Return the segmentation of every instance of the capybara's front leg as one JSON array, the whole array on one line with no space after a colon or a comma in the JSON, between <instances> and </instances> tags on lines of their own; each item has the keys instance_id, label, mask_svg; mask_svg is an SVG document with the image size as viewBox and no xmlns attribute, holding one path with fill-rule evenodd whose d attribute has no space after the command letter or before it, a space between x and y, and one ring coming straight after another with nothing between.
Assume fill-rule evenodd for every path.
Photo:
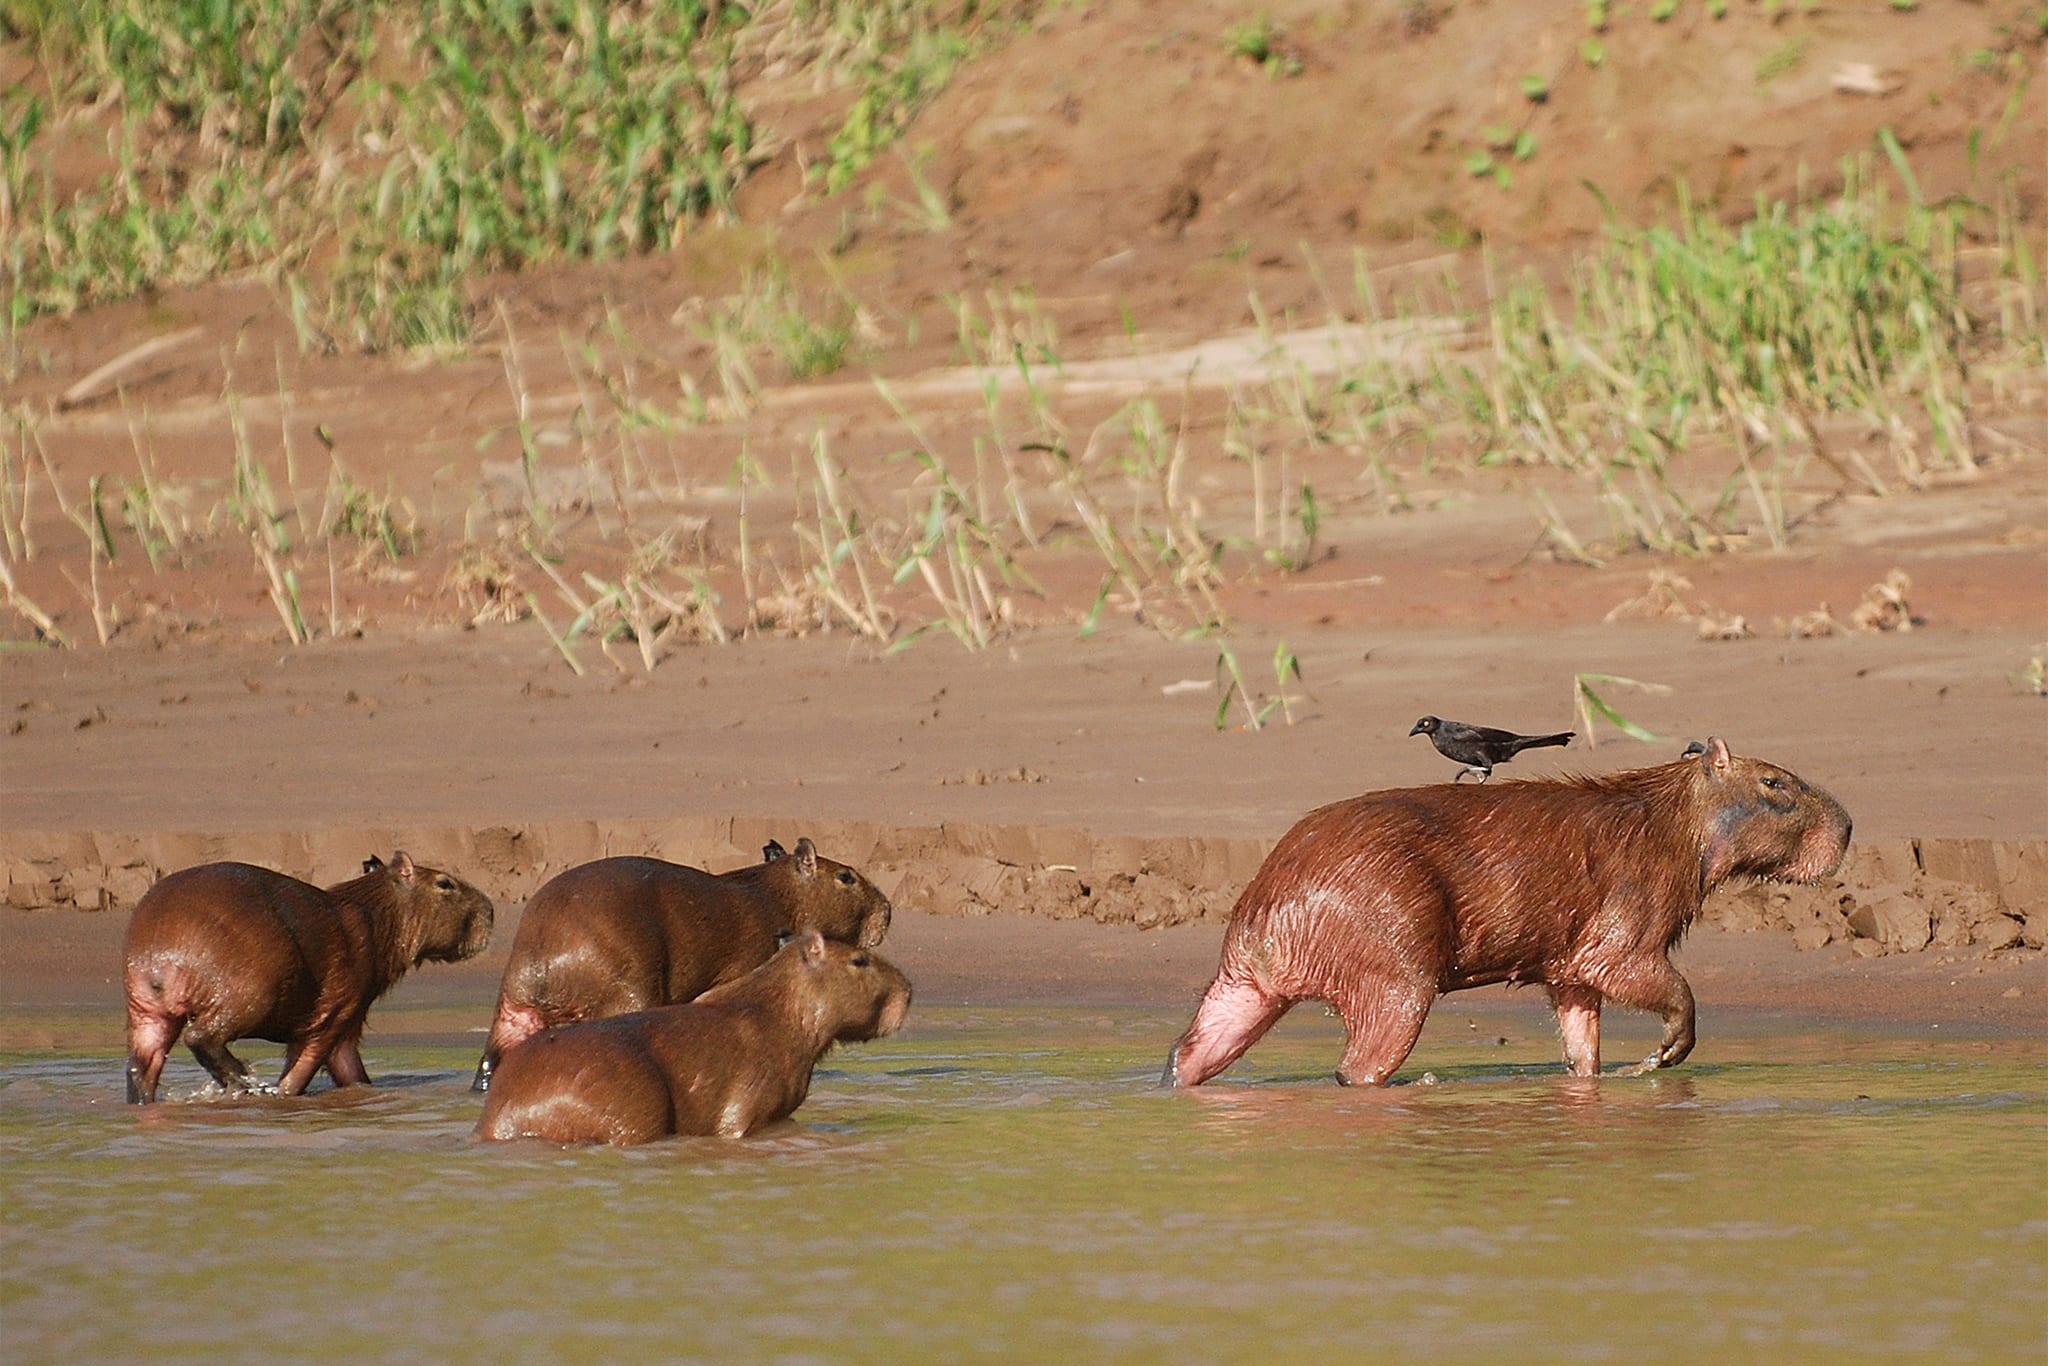
<instances>
[{"instance_id":1,"label":"capybara's front leg","mask_svg":"<svg viewBox=\"0 0 2048 1366\"><path fill-rule=\"evenodd\" d=\"M278 1094L288 1096L302 1095L325 1061L325 1048L318 1042L302 1042L288 1046L285 1070L277 1085Z\"/></svg>"},{"instance_id":2,"label":"capybara's front leg","mask_svg":"<svg viewBox=\"0 0 2048 1366\"><path fill-rule=\"evenodd\" d=\"M1601 994L1593 988L1582 986L1560 986L1551 988L1551 999L1555 1009L1569 1073L1576 1076L1598 1076L1600 1068L1600 1028Z\"/></svg>"},{"instance_id":3,"label":"capybara's front leg","mask_svg":"<svg viewBox=\"0 0 2048 1366\"><path fill-rule=\"evenodd\" d=\"M334 1083L338 1087L372 1084L360 1053L359 1040L347 1039L335 1045L326 1058L325 1067Z\"/></svg>"},{"instance_id":4,"label":"capybara's front leg","mask_svg":"<svg viewBox=\"0 0 2048 1366\"><path fill-rule=\"evenodd\" d=\"M1345 1022L1348 1043L1335 1076L1342 1085L1385 1086L1414 1048L1436 993L1425 985L1365 979L1331 1002Z\"/></svg>"},{"instance_id":5,"label":"capybara's front leg","mask_svg":"<svg viewBox=\"0 0 2048 1366\"><path fill-rule=\"evenodd\" d=\"M1167 1087L1200 1085L1237 1060L1286 1012L1292 1002L1274 996L1252 981L1219 975L1204 994L1193 1022L1171 1048L1161 1083Z\"/></svg>"},{"instance_id":6,"label":"capybara's front leg","mask_svg":"<svg viewBox=\"0 0 2048 1366\"><path fill-rule=\"evenodd\" d=\"M1610 999L1635 1007L1658 1012L1664 1020L1664 1036L1657 1050L1638 1064L1624 1070L1624 1075L1641 1075L1659 1068L1675 1066L1689 1055L1695 1044L1695 1001L1688 983L1662 955L1636 965L1610 983L1602 983L1604 994Z\"/></svg>"}]
</instances>

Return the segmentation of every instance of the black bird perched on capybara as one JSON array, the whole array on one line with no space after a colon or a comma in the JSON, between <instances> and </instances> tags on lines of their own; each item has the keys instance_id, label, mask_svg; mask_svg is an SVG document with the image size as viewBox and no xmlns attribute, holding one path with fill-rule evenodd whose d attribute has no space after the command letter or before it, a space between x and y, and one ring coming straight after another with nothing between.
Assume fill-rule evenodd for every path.
<instances>
[{"instance_id":1,"label":"black bird perched on capybara","mask_svg":"<svg viewBox=\"0 0 2048 1366\"><path fill-rule=\"evenodd\" d=\"M1425 716L1415 723L1408 734L1427 734L1439 753L1464 766L1453 781L1460 781L1467 773L1476 774L1480 782L1485 782L1495 766L1507 762L1521 751L1532 748L1567 745L1575 736L1574 731L1542 735L1523 735L1495 728Z\"/></svg>"},{"instance_id":2,"label":"black bird perched on capybara","mask_svg":"<svg viewBox=\"0 0 2048 1366\"><path fill-rule=\"evenodd\" d=\"M1284 835L1241 894L1228 922L1218 969L1190 1026L1169 1051L1165 1084L1198 1086L1234 1062L1297 1002L1326 1000L1345 1021L1347 1041L1337 1080L1383 1086L1408 1057L1437 995L1499 982L1544 984L1557 1014L1568 1066L1573 1075L1598 1075L1600 1009L1608 1000L1661 1014L1663 1040L1637 1071L1677 1065L1694 1045L1694 999L1669 957L1713 888L1740 875L1810 884L1838 868L1852 837L1850 816L1832 796L1775 764L1733 754L1715 737L1701 753L1662 765L1605 776L1509 782L1497 787L1430 786L1369 793L1313 810Z\"/></svg>"},{"instance_id":3,"label":"black bird perched on capybara","mask_svg":"<svg viewBox=\"0 0 2048 1366\"><path fill-rule=\"evenodd\" d=\"M202 865L166 875L141 898L132 915L123 945L128 1044L127 1099L140 1105L154 1102L168 1053L181 1036L217 1083L235 1092L255 1089L250 1073L227 1046L238 1039L255 1038L286 1044L285 1070L276 1090L283 1095L299 1095L323 1066L338 1087L370 1082L358 1048L370 1005L415 965L472 958L489 943L495 908L484 894L449 874L415 863L401 850L388 865L373 856L361 877L324 889L268 869L235 862Z\"/></svg>"}]
</instances>

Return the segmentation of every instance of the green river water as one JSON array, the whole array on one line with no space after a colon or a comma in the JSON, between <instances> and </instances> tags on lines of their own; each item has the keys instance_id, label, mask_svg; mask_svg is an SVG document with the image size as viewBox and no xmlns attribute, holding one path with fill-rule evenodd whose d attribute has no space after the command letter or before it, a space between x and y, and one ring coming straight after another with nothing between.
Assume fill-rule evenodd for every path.
<instances>
[{"instance_id":1,"label":"green river water","mask_svg":"<svg viewBox=\"0 0 2048 1366\"><path fill-rule=\"evenodd\" d=\"M1579 1081L1481 1038L1428 1038L1389 1091L1346 1091L1331 1084L1338 1026L1303 1009L1210 1087L1168 1094L1153 1084L1184 1011L918 1006L902 1035L828 1056L796 1121L741 1143L688 1138L622 1151L474 1143L473 1039L373 1034L364 1049L378 1086L298 1098L207 1099L182 1047L165 1076L169 1104L125 1106L117 1051L0 1052L0 1354L8 1363L146 1360L696 1361L1504 1359L1837 1359L1848 1354L2012 1361L2048 1358L2048 1046L2038 1039L1955 1039L1769 1030L1715 1034L1710 1060L1650 1078ZM244 1053L270 1076L277 1059L258 1044Z\"/></svg>"}]
</instances>

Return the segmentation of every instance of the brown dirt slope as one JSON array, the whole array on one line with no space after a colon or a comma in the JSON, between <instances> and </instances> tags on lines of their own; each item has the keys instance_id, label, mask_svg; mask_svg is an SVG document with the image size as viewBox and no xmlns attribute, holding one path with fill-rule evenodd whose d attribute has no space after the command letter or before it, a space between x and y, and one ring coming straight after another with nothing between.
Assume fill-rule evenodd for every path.
<instances>
[{"instance_id":1,"label":"brown dirt slope","mask_svg":"<svg viewBox=\"0 0 2048 1366\"><path fill-rule=\"evenodd\" d=\"M1299 574L1268 572L1238 547L1225 596L1251 691L1299 714L1258 734L1214 727L1222 640L1150 631L1143 605L1118 598L1083 639L1102 565L1055 549L1034 565L1047 589L985 654L933 637L891 656L844 633L670 648L649 672L630 646L585 650L573 675L536 621L498 622L530 592L560 623L570 614L499 498L525 423L565 490L552 511L569 569L619 570L605 499L574 484L597 405L579 349L622 331L633 377L671 418L681 389L714 384L701 311L769 259L858 302L872 341L855 372L795 385L766 363L754 406L637 430L665 489L661 513L730 561L741 528L732 470L744 454L774 473L756 528L804 517L790 473L821 438L881 500L925 497L901 416L872 391L867 370L900 382L933 440L970 462L988 428L977 376L962 384L955 305L1027 294L1075 368L1070 419L1079 431L1137 393L1177 403L1178 379L1082 385L1081 365L1151 359L1249 328L1257 310L1290 327L1358 321L1350 253L1361 247L1380 298L1429 280L1447 314L1519 263L1556 273L1612 207L1636 221L1670 210L1682 185L1722 215L1838 180L1841 160L1893 134L1923 196L2004 196L2039 231L2048 122L2033 4L1825 7L1684 4L1661 25L1636 6L1593 35L1581 7L1494 3L1275 3L1269 64L1231 52L1242 5L1111 2L1058 6L963 74L852 192L828 202L798 194L830 98L788 96L780 150L743 194L741 223L703 229L669 255L475 282L483 340L461 356L301 355L274 290L251 278L31 325L11 340L13 518L37 549L11 570L80 648L0 651L0 862L15 906L127 905L138 880L184 859L256 856L315 878L406 841L485 867L513 898L565 859L631 846L709 862L804 824L887 870L919 909L1078 911L1084 868L1113 921L1158 924L1222 913L1255 852L1308 806L1358 790L1447 777L1406 726L1425 710L1536 729L1569 724L1577 674L1607 672L1669 688L1612 695L1659 743L1616 742L1562 761L1591 769L1654 761L1707 732L1791 765L1848 801L1870 853L1818 902L1729 901L1723 924L1798 929L1830 965L1907 946L2031 960L2040 940L2039 842L2048 835L2048 744L2038 678L2048 647L2048 408L2037 376L1982 407L1982 468L1899 498L1851 497L1805 470L1790 547L1671 562L1638 553L1596 570L1534 556L1533 493L1597 520L1591 500L1542 472L1400 458L1411 511L1393 516L1350 450L1322 450L1306 468L1325 497L1322 558ZM319 526L330 465L394 502L419 544L396 563L298 561L318 639L290 647L248 536L227 521L237 442L251 443L299 528ZM114 563L89 557L75 517L93 475L131 479L146 459L191 538L159 568L116 517ZM1218 410L1239 373L1212 365L1187 407L1187 484L1222 526L1252 519ZM1606 621L1656 570L1683 573L1688 605L1749 620L1750 639L1702 641L1693 621ZM1893 568L1908 572L1915 630L1802 637L1786 624L1817 609L1838 623ZM1508 184L1467 166L1503 130L1532 138L1527 159L1494 148ZM502 556L496 587L456 573L479 547ZM918 220L912 168L946 203L946 221ZM1282 645L1304 665L1298 684L1274 676ZM5 911L9 944L39 920Z\"/></svg>"}]
</instances>

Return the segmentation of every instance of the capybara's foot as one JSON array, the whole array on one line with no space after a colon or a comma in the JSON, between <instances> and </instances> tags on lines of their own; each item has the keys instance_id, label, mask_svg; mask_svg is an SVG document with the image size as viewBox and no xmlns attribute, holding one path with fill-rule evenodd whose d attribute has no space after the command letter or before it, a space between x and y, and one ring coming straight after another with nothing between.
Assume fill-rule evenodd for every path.
<instances>
[{"instance_id":1,"label":"capybara's foot","mask_svg":"<svg viewBox=\"0 0 2048 1366\"><path fill-rule=\"evenodd\" d=\"M1689 1021L1677 1038L1667 1038L1657 1051L1648 1056L1641 1062L1621 1070L1621 1076L1641 1076L1657 1070L1674 1067L1684 1061L1693 1049L1693 1035Z\"/></svg>"}]
</instances>

